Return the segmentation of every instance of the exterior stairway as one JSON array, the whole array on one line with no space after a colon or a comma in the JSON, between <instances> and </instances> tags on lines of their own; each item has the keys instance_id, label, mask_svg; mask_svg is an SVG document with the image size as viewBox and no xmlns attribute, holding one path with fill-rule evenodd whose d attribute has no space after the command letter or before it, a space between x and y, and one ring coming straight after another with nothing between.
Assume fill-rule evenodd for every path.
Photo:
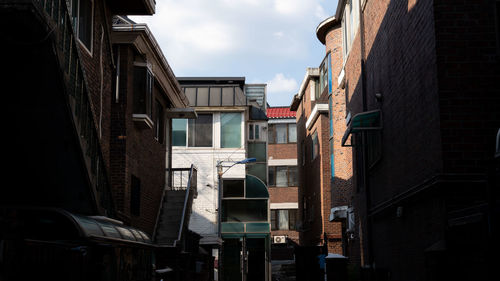
<instances>
[{"instance_id":1,"label":"exterior stairway","mask_svg":"<svg viewBox=\"0 0 500 281\"><path fill-rule=\"evenodd\" d=\"M154 236L155 242L160 245L167 246L178 246L185 236L187 231L192 207L193 200L196 196L196 188L197 182L196 177L197 171L192 165L191 168L170 169L171 178L170 182L171 190L165 190L157 220Z\"/></svg>"},{"instance_id":2,"label":"exterior stairway","mask_svg":"<svg viewBox=\"0 0 500 281\"><path fill-rule=\"evenodd\" d=\"M101 149L99 136L97 132L87 82L88 78L83 67L82 57L73 28L72 20L66 0L0 0L0 24L5 27L0 32L8 44L2 44L2 53L10 56L2 66L10 71L5 81L21 81L22 83L1 83L5 92L15 91L16 95L11 95L6 102L13 111L22 107L23 112L8 125L14 130L19 130L20 135L13 134L10 150L16 151L26 159L20 160L20 156L13 153L9 154L7 159L15 162L11 171L14 175L22 175L22 162L31 157L41 163L31 177L40 176L39 180L23 177L25 190L2 195L5 200L26 205L34 203L44 206L64 208L91 214L114 217L114 207L105 162ZM25 128L28 121L36 129L37 134L19 128ZM92 207L80 209L71 204ZM31 149L29 141L40 147ZM49 160L51 156L57 160Z\"/></svg>"}]
</instances>

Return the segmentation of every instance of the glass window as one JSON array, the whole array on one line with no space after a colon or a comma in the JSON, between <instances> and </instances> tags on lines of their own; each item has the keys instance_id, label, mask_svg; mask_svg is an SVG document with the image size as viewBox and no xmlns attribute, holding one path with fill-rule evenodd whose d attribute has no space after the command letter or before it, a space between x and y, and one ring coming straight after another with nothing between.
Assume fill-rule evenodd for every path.
<instances>
[{"instance_id":1,"label":"glass window","mask_svg":"<svg viewBox=\"0 0 500 281\"><path fill-rule=\"evenodd\" d=\"M251 158L256 158L257 163L258 162L265 162L267 159L267 153L266 148L267 146L265 142L249 142L248 145L248 157Z\"/></svg>"},{"instance_id":2,"label":"glass window","mask_svg":"<svg viewBox=\"0 0 500 281\"><path fill-rule=\"evenodd\" d=\"M223 180L223 196L224 198L231 197L244 197L244 180L225 180L227 179Z\"/></svg>"},{"instance_id":3,"label":"glass window","mask_svg":"<svg viewBox=\"0 0 500 281\"><path fill-rule=\"evenodd\" d=\"M254 175L265 183L267 183L267 168L265 163L255 163L251 165L247 165L246 168L247 174Z\"/></svg>"},{"instance_id":4,"label":"glass window","mask_svg":"<svg viewBox=\"0 0 500 281\"><path fill-rule=\"evenodd\" d=\"M221 148L236 148L241 147L241 128L242 114L238 112L236 113L221 113Z\"/></svg>"},{"instance_id":5,"label":"glass window","mask_svg":"<svg viewBox=\"0 0 500 281\"><path fill-rule=\"evenodd\" d=\"M315 131L312 136L312 160L314 160L317 156L319 152L319 144L318 139L317 132Z\"/></svg>"},{"instance_id":6,"label":"glass window","mask_svg":"<svg viewBox=\"0 0 500 281\"><path fill-rule=\"evenodd\" d=\"M212 116L211 114L199 114L197 119L188 119L188 147L212 147Z\"/></svg>"},{"instance_id":7,"label":"glass window","mask_svg":"<svg viewBox=\"0 0 500 281\"><path fill-rule=\"evenodd\" d=\"M249 124L249 139L252 140L254 139L254 126L253 124Z\"/></svg>"},{"instance_id":8,"label":"glass window","mask_svg":"<svg viewBox=\"0 0 500 281\"><path fill-rule=\"evenodd\" d=\"M255 139L259 139L260 137L260 127L257 123L255 126Z\"/></svg>"},{"instance_id":9,"label":"glass window","mask_svg":"<svg viewBox=\"0 0 500 281\"><path fill-rule=\"evenodd\" d=\"M288 180L289 178L288 186L298 186L298 175L297 166L292 166L288 167Z\"/></svg>"},{"instance_id":10,"label":"glass window","mask_svg":"<svg viewBox=\"0 0 500 281\"><path fill-rule=\"evenodd\" d=\"M140 214L140 197L141 193L140 189L140 182L139 178L138 178L133 175L131 177L131 183L130 204L130 212L132 215L139 216Z\"/></svg>"},{"instance_id":11,"label":"glass window","mask_svg":"<svg viewBox=\"0 0 500 281\"><path fill-rule=\"evenodd\" d=\"M155 133L155 137L160 143L164 143L165 128L163 107L160 102L156 100L155 102L156 112Z\"/></svg>"},{"instance_id":12,"label":"glass window","mask_svg":"<svg viewBox=\"0 0 500 281\"><path fill-rule=\"evenodd\" d=\"M297 139L296 132L296 124L288 124L288 142L291 143L296 143Z\"/></svg>"},{"instance_id":13,"label":"glass window","mask_svg":"<svg viewBox=\"0 0 500 281\"><path fill-rule=\"evenodd\" d=\"M250 200L246 199L238 200L224 199L226 200L222 200L222 222L240 222L263 221L267 221L267 199L263 200Z\"/></svg>"},{"instance_id":14,"label":"glass window","mask_svg":"<svg viewBox=\"0 0 500 281\"><path fill-rule=\"evenodd\" d=\"M135 114L145 114L151 117L152 107L152 97L153 77L149 69L145 66L139 66L135 65L134 68L134 73L133 84L134 82L133 91L133 109Z\"/></svg>"},{"instance_id":15,"label":"glass window","mask_svg":"<svg viewBox=\"0 0 500 281\"><path fill-rule=\"evenodd\" d=\"M279 210L278 213L278 225L279 229L283 230L287 230L289 227L289 215L288 210Z\"/></svg>"},{"instance_id":16,"label":"glass window","mask_svg":"<svg viewBox=\"0 0 500 281\"><path fill-rule=\"evenodd\" d=\"M187 119L172 119L172 146L186 146L187 123Z\"/></svg>"},{"instance_id":17,"label":"glass window","mask_svg":"<svg viewBox=\"0 0 500 281\"><path fill-rule=\"evenodd\" d=\"M296 222L297 210L295 209L274 209L276 210L271 210L271 230L295 230L296 228Z\"/></svg>"},{"instance_id":18,"label":"glass window","mask_svg":"<svg viewBox=\"0 0 500 281\"><path fill-rule=\"evenodd\" d=\"M285 167L278 167L280 166L276 167L276 186L279 187L284 187L288 186L288 167L284 166Z\"/></svg>"},{"instance_id":19,"label":"glass window","mask_svg":"<svg viewBox=\"0 0 500 281\"><path fill-rule=\"evenodd\" d=\"M93 19L93 4L91 0L80 0L79 20L78 35L80 40L87 48L87 49L91 50L92 37Z\"/></svg>"},{"instance_id":20,"label":"glass window","mask_svg":"<svg viewBox=\"0 0 500 281\"><path fill-rule=\"evenodd\" d=\"M269 144L273 144L276 143L275 136L275 125L273 124L269 124L268 127L268 142Z\"/></svg>"},{"instance_id":21,"label":"glass window","mask_svg":"<svg viewBox=\"0 0 500 281\"><path fill-rule=\"evenodd\" d=\"M287 143L287 124L277 124L275 125L276 133L276 143Z\"/></svg>"}]
</instances>

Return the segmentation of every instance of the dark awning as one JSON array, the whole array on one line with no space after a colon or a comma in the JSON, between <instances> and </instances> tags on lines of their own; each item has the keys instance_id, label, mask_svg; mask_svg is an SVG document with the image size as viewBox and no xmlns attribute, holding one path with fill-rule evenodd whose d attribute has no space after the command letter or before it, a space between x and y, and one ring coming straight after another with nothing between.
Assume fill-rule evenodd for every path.
<instances>
[{"instance_id":1,"label":"dark awning","mask_svg":"<svg viewBox=\"0 0 500 281\"><path fill-rule=\"evenodd\" d=\"M88 216L72 214L62 209L54 208L32 207L8 207L4 209L0 209L0 213L4 218L5 225L0 224L5 231L6 236L10 236L15 235L19 238L26 239L33 239L51 241L62 241L87 240L97 242L101 242L138 243L153 246L150 237L142 231L129 226L125 226L119 221L105 217L99 216Z\"/></svg>"},{"instance_id":2,"label":"dark awning","mask_svg":"<svg viewBox=\"0 0 500 281\"><path fill-rule=\"evenodd\" d=\"M348 145L345 144L350 135L354 133L358 133L362 131L373 130L382 130L382 125L381 110L372 110L374 111L369 111L356 114L351 120L350 124L346 130L342 139L342 146L353 146L352 143Z\"/></svg>"}]
</instances>

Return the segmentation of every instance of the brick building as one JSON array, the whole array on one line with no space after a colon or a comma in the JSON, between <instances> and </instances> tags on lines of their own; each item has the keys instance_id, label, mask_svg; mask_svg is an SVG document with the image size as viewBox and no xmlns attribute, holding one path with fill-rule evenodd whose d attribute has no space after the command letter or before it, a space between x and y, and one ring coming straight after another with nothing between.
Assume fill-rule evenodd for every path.
<instances>
[{"instance_id":1,"label":"brick building","mask_svg":"<svg viewBox=\"0 0 500 281\"><path fill-rule=\"evenodd\" d=\"M153 234L164 190L171 187L164 170L171 168L171 118L183 113L186 118L195 116L194 110L185 109L188 105L188 101L181 89L175 76L147 25L135 23L127 18L118 16L114 19L112 39L117 67L115 79L115 90L111 99L111 183L113 188L117 211L121 220Z\"/></svg>"},{"instance_id":2,"label":"brick building","mask_svg":"<svg viewBox=\"0 0 500 281\"><path fill-rule=\"evenodd\" d=\"M322 64L320 68L308 68L298 94L293 99L291 110L297 111L297 138L299 181L299 213L300 223L298 227L301 246L322 246L327 245L328 252L335 253L342 253L342 227L340 222L330 222L329 218L332 206L330 153L329 146L329 136L328 99L331 87L328 81L328 68L324 65L329 62L327 58Z\"/></svg>"},{"instance_id":3,"label":"brick building","mask_svg":"<svg viewBox=\"0 0 500 281\"><path fill-rule=\"evenodd\" d=\"M271 218L271 232L274 244L281 244L287 242L287 238L298 244L299 242L299 236L296 227L298 208L298 188L296 123L295 115L295 111L290 111L289 107L270 107L267 109L268 123L268 155L269 183Z\"/></svg>"},{"instance_id":4,"label":"brick building","mask_svg":"<svg viewBox=\"0 0 500 281\"><path fill-rule=\"evenodd\" d=\"M490 280L498 272L493 270L491 246L497 245L498 227L494 205L498 203L498 192L493 189L495 182L493 157L495 136L500 126L499 63L500 38L499 33L500 1L448 1L434 0L406 1L340 0L334 17L341 24L343 61L338 80L346 95L346 113L348 125L342 140L342 145L353 145L353 164L355 191L353 203L356 215L355 228L360 230L361 263L364 268L371 268L378 280Z\"/></svg>"}]
</instances>

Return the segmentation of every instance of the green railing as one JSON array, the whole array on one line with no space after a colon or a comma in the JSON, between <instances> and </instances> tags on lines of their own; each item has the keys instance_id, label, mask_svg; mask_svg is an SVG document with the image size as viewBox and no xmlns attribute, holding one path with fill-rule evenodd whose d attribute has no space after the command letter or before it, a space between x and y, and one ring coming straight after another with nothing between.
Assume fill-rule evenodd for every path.
<instances>
[{"instance_id":1,"label":"green railing","mask_svg":"<svg viewBox=\"0 0 500 281\"><path fill-rule=\"evenodd\" d=\"M64 84L76 131L80 137L80 143L84 157L95 200L99 213L107 216L114 217L114 206L112 198L111 189L108 179L105 163L101 149L98 135L91 106L85 72L81 62L82 62L80 50L77 44L70 12L67 0L10 0L1 0L2 5L7 2L12 5L21 5L25 6L28 4L33 6L33 11L37 12L51 30L54 48L64 77Z\"/></svg>"}]
</instances>

